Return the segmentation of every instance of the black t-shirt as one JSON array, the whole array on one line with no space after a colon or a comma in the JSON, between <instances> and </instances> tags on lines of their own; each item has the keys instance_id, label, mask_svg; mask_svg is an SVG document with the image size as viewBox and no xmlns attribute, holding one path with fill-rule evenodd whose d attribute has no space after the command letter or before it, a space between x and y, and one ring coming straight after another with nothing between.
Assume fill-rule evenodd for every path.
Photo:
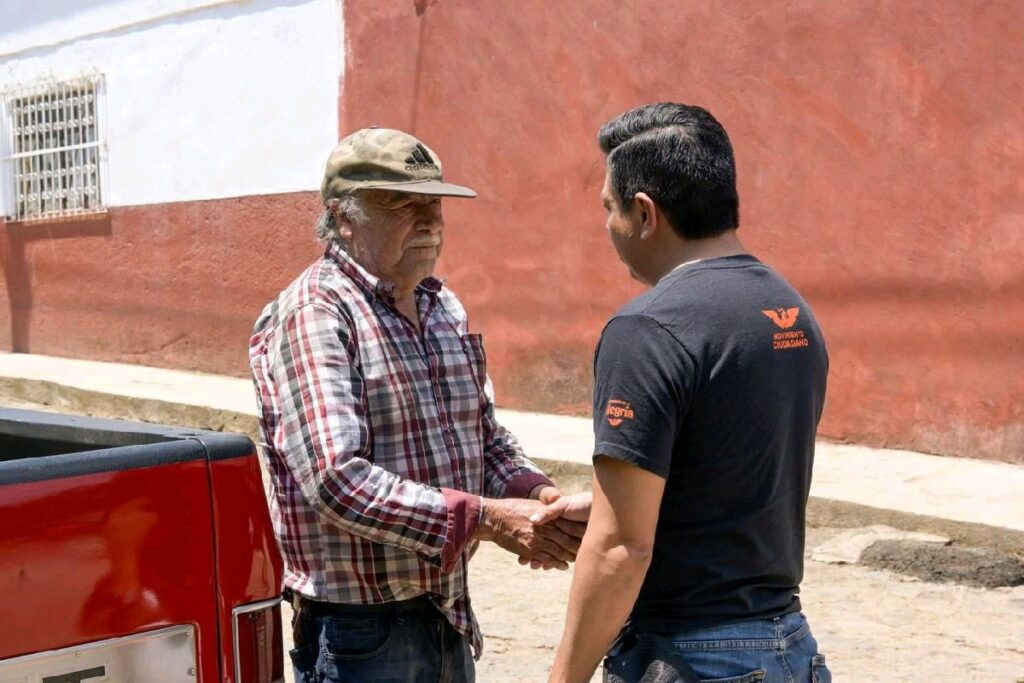
<instances>
[{"instance_id":1,"label":"black t-shirt","mask_svg":"<svg viewBox=\"0 0 1024 683\"><path fill-rule=\"evenodd\" d=\"M628 303L607 323L595 354L595 458L609 455L666 478L652 561L630 619L638 628L659 631L776 616L801 609L797 595L803 571L805 512L811 477L815 434L824 402L828 361L823 336L808 304L782 277L751 255L702 260L669 273L652 289Z\"/></svg>"}]
</instances>

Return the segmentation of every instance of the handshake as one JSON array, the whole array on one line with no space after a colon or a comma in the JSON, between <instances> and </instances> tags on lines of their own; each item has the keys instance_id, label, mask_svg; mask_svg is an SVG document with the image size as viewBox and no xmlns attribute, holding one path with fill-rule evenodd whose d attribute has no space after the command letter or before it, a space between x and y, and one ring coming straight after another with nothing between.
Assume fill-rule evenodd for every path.
<instances>
[{"instance_id":1,"label":"handshake","mask_svg":"<svg viewBox=\"0 0 1024 683\"><path fill-rule=\"evenodd\" d=\"M585 493L563 496L555 487L546 486L541 489L537 499L484 499L480 523L475 534L476 538L493 542L519 557L520 564L528 564L535 569L567 569L569 563L575 560L590 515L592 494Z\"/></svg>"}]
</instances>

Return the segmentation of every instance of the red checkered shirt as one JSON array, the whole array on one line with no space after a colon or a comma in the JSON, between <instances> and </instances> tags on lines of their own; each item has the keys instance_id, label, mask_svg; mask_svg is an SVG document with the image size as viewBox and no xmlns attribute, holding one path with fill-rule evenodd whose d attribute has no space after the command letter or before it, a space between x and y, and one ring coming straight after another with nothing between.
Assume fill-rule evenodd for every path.
<instances>
[{"instance_id":1,"label":"red checkered shirt","mask_svg":"<svg viewBox=\"0 0 1024 683\"><path fill-rule=\"evenodd\" d=\"M407 600L427 593L457 630L469 638L478 657L483 643L467 592L467 562L476 544L469 542L480 516L481 497L526 497L535 486L550 482L523 454L516 438L496 421L480 334L468 334L466 313L452 292L432 277L423 281L415 292L421 332L393 306L392 287L361 268L335 244L262 311L250 343L250 365L257 393L263 453L269 467L271 515L285 560L285 586L310 599L350 605Z\"/></svg>"}]
</instances>

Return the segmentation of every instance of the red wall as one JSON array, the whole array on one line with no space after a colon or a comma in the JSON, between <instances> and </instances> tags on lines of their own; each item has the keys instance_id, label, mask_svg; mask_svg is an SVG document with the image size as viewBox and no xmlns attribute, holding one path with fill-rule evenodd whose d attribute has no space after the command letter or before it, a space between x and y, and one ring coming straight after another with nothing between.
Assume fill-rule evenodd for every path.
<instances>
[{"instance_id":1,"label":"red wall","mask_svg":"<svg viewBox=\"0 0 1024 683\"><path fill-rule=\"evenodd\" d=\"M247 346L251 328L262 307L321 251L313 236L317 193L297 193L113 209L108 215L92 220L42 224L0 225L0 263L5 273L0 298L8 301L0 311L0 342L4 349L41 354L78 357L242 375L247 374Z\"/></svg>"},{"instance_id":2,"label":"red wall","mask_svg":"<svg viewBox=\"0 0 1024 683\"><path fill-rule=\"evenodd\" d=\"M1024 28L1024 6L1016 2L664 2L629 0L478 2L470 0L345 0L347 55L339 108L342 132L371 124L409 129L441 153L448 178L477 188L478 200L447 200L447 252L440 269L468 306L474 326L485 333L500 404L514 408L589 413L592 347L607 316L638 291L607 242L598 194L605 171L594 138L600 123L630 107L659 99L704 104L727 126L737 154L745 243L797 285L814 306L828 337L832 366L823 435L861 443L1024 462L1024 92L1018 47ZM318 253L310 228L318 205L315 192L112 210L106 220L43 226L0 226L0 317L1 348L105 359L245 375L248 332L261 307Z\"/></svg>"},{"instance_id":3,"label":"red wall","mask_svg":"<svg viewBox=\"0 0 1024 683\"><path fill-rule=\"evenodd\" d=\"M343 131L374 123L412 130L440 152L449 178L477 188L479 200L448 202L447 274L486 336L500 402L523 409L587 412L592 348L605 317L637 291L606 240L598 194L604 171L594 134L603 121L631 106L663 99L702 104L715 113L730 133L737 153L744 240L752 251L776 267L806 295L826 328L832 368L823 435L856 442L1024 462L1024 98L1019 46L1024 30L1024 5L1018 2L661 2L633 0L381 3L369 0L345 2L348 56L341 121Z\"/></svg>"}]
</instances>

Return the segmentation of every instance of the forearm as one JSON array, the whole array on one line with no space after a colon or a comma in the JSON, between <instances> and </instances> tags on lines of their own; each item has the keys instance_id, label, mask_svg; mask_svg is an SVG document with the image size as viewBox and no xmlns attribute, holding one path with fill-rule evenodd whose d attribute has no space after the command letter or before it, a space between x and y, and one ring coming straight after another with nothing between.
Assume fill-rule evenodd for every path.
<instances>
[{"instance_id":1,"label":"forearm","mask_svg":"<svg viewBox=\"0 0 1024 683\"><path fill-rule=\"evenodd\" d=\"M329 522L348 533L378 543L399 547L416 553L431 562L445 567L452 564L473 534L479 517L479 498L461 492L435 488L424 484L403 479L393 473L359 458L353 458L337 467L317 473L304 488L305 497L312 507Z\"/></svg>"},{"instance_id":2,"label":"forearm","mask_svg":"<svg viewBox=\"0 0 1024 683\"><path fill-rule=\"evenodd\" d=\"M650 548L633 547L610 538L602 539L593 538L588 534L584 540L578 556L571 589L564 633L556 655L554 666L549 681L559 683L588 682L625 622L637 598L651 560Z\"/></svg>"}]
</instances>

